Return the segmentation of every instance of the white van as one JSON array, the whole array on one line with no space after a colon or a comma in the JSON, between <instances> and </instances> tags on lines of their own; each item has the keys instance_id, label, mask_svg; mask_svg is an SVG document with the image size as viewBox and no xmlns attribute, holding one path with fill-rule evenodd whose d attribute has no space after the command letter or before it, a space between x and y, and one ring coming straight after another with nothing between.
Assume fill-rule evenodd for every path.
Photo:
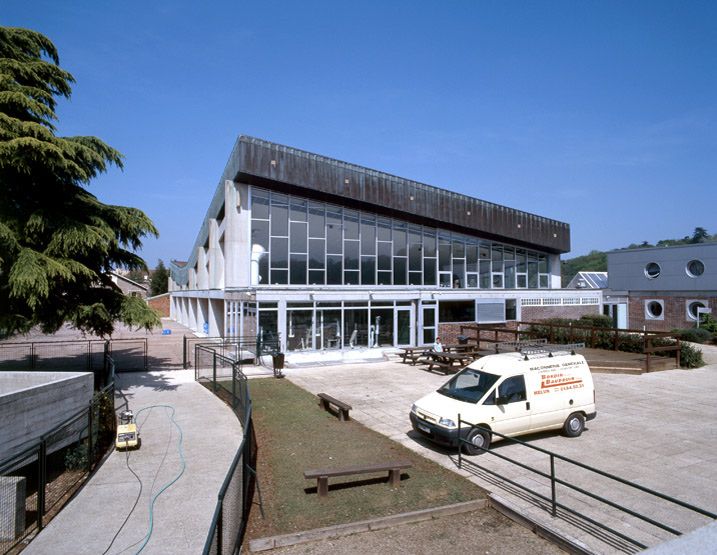
<instances>
[{"instance_id":1,"label":"white van","mask_svg":"<svg viewBox=\"0 0 717 555\"><path fill-rule=\"evenodd\" d=\"M585 421L596 417L594 385L589 368L583 356L566 351L552 352L546 349L532 349L529 353L508 353L485 356L459 372L435 392L429 394L414 403L409 416L414 430L436 443L456 447L459 443L458 415L463 421L460 431L462 437L470 442L463 447L469 455L479 454L489 447L493 436L497 442L501 438L476 428L470 428L466 422L509 436L513 436L561 428L566 436L577 437L583 432Z\"/></svg>"}]
</instances>

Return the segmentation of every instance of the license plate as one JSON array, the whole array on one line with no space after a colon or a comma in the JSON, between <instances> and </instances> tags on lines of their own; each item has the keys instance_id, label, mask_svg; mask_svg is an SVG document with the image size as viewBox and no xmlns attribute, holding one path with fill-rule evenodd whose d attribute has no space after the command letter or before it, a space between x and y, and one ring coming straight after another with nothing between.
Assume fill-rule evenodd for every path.
<instances>
[{"instance_id":1,"label":"license plate","mask_svg":"<svg viewBox=\"0 0 717 555\"><path fill-rule=\"evenodd\" d=\"M419 430L420 430L426 433L431 433L431 430L427 427L423 425L419 424L417 426Z\"/></svg>"}]
</instances>

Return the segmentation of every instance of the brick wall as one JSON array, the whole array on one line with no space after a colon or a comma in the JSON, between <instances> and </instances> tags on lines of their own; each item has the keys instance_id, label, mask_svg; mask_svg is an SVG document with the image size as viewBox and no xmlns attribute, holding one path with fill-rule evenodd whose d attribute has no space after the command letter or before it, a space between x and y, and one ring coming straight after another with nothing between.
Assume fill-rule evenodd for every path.
<instances>
[{"instance_id":1,"label":"brick wall","mask_svg":"<svg viewBox=\"0 0 717 555\"><path fill-rule=\"evenodd\" d=\"M644 327L650 331L670 331L676 328L690 328L695 327L695 320L687 319L686 301L701 300L715 312L717 308L717 298L713 297L694 296L688 297L672 297L662 296L658 294L648 296L630 296L628 306L629 328L634 329L640 329ZM663 302L663 320L645 319L645 302L652 300L659 300Z\"/></svg>"},{"instance_id":2,"label":"brick wall","mask_svg":"<svg viewBox=\"0 0 717 555\"><path fill-rule=\"evenodd\" d=\"M164 294L153 297L147 298L147 302L150 307L154 309L159 313L161 317L170 317L170 297L168 292Z\"/></svg>"}]
</instances>

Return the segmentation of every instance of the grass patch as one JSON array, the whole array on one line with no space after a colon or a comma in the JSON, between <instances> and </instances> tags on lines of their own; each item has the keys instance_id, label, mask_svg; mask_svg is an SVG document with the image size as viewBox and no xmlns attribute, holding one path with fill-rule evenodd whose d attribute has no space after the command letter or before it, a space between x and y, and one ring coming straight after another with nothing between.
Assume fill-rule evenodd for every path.
<instances>
[{"instance_id":1,"label":"grass patch","mask_svg":"<svg viewBox=\"0 0 717 555\"><path fill-rule=\"evenodd\" d=\"M286 380L254 379L249 384L253 405L254 422L258 445L258 474L267 519L262 519L257 507L252 512L246 537L252 539L362 520L444 505L484 497L484 491L469 481L354 421L342 422L319 407L316 397ZM401 486L392 489L387 482L386 473L329 479L329 496L319 500L315 480L307 480L302 476L305 470L317 468L331 468L384 462L393 459L408 459L414 466L402 472Z\"/></svg>"}]
</instances>

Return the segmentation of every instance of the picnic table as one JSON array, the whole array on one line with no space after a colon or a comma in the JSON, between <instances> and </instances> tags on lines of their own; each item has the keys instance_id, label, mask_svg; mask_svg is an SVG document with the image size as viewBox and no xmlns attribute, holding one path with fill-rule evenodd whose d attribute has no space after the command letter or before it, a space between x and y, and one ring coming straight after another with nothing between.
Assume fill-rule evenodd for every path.
<instances>
[{"instance_id":1,"label":"picnic table","mask_svg":"<svg viewBox=\"0 0 717 555\"><path fill-rule=\"evenodd\" d=\"M471 363L475 358L474 353L440 352L431 352L430 355L431 359L429 363L428 371L432 371L436 368L445 373L454 373Z\"/></svg>"},{"instance_id":2,"label":"picnic table","mask_svg":"<svg viewBox=\"0 0 717 555\"><path fill-rule=\"evenodd\" d=\"M401 353L403 363L407 363L410 362L413 366L418 362L429 361L429 353L432 347L426 346L422 346L420 347L403 347L400 349L404 352Z\"/></svg>"}]
</instances>

